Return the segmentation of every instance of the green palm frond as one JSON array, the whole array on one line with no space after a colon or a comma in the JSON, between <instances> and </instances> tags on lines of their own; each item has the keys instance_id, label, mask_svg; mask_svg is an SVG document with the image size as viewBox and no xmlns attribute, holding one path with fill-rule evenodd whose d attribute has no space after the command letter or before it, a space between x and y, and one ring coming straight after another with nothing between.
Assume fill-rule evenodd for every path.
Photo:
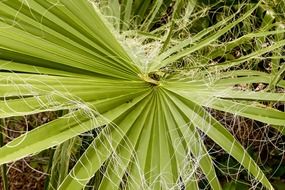
<instances>
[{"instance_id":1,"label":"green palm frond","mask_svg":"<svg viewBox=\"0 0 285 190\"><path fill-rule=\"evenodd\" d=\"M185 189L199 189L196 171L199 167L207 179L211 188L217 190L222 189L216 174L213 162L200 135L204 133L240 163L258 181L269 190L273 188L263 172L237 140L229 133L223 125L207 112L207 107L246 117L272 125L281 132L285 123L285 113L272 108L267 108L256 102L285 102L285 95L273 92L240 91L233 88L236 84L271 83L273 78L273 86L285 88L285 81L270 74L250 70L228 71L223 69L256 59L269 51L279 50L285 43L280 37L274 44L263 49L259 49L239 58L215 65L208 64L196 65L184 76L163 77L158 74L167 66L203 49L212 44L217 42L219 38L248 17L259 7L260 3L253 6L236 20L234 14L190 38L179 41L170 33L166 33L161 43L166 43L164 50L147 64L130 48L121 34L129 30L143 32L149 36L155 35L151 29L172 1L135 1L131 0L90 2L86 0L59 0L53 1L31 0L1 0L0 5L0 118L27 115L46 111L69 110L64 116L43 125L13 140L0 149L0 164L9 163L57 145L90 130L99 129L100 133L95 138L57 189L83 189L94 175L104 167L104 173L98 189ZM274 35L274 31L260 31L248 34L225 45L228 51L244 43L246 39ZM190 12L185 12L176 4L177 10L186 13L180 18L170 19L169 23L189 18L197 1L185 1ZM218 50L208 54L209 59L218 56L222 53ZM283 34L284 30L278 30L275 35ZM284 72L283 66L280 71Z\"/></svg>"}]
</instances>

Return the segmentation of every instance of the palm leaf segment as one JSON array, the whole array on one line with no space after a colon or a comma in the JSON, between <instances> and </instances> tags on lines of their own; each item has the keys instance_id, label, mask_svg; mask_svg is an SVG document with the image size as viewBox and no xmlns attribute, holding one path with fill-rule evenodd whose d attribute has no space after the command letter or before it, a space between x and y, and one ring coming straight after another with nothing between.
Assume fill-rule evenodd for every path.
<instances>
[{"instance_id":1,"label":"palm leaf segment","mask_svg":"<svg viewBox=\"0 0 285 190\"><path fill-rule=\"evenodd\" d=\"M0 25L0 67L2 71L0 76L1 84L0 93L1 99L0 118L26 115L40 112L66 109L70 110L67 115L43 125L10 142L0 150L0 164L7 163L59 144L82 133L97 128L101 131L88 148L60 186L59 189L82 189L96 172L104 165L105 171L99 189L118 189L123 186L128 189L166 189L175 188L198 189L196 170L200 168L206 177L212 189L221 189L212 160L206 149L200 136L200 131L207 135L244 166L256 179L269 189L273 189L267 178L245 150L223 126L206 111L205 107L221 110L279 126L284 126L285 114L276 110L248 104L249 100L284 101L285 97L272 93L259 93L235 91L231 87L242 80L256 82L270 82L270 76L263 73L247 71L233 72L216 81L209 81L206 76L194 79L179 80L153 79L144 71L154 72L159 68L184 56L206 46L234 26L218 24L224 27L220 33L204 38L211 30L198 34L194 45L189 47L187 41L167 50L150 63L147 69L141 67L143 63L130 53L118 40L96 6L87 1L77 0L44 1L40 0L14 1L0 1L1 20ZM254 7L236 22L240 22L249 15L257 7ZM284 87L284 82L282 81L276 85ZM281 41L280 47L285 44Z\"/></svg>"}]
</instances>

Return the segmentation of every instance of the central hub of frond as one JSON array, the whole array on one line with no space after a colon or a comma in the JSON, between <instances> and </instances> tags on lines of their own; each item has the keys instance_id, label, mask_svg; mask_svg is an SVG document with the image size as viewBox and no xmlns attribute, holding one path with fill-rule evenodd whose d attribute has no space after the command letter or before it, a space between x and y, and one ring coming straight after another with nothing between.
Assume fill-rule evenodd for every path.
<instances>
[{"instance_id":1,"label":"central hub of frond","mask_svg":"<svg viewBox=\"0 0 285 190\"><path fill-rule=\"evenodd\" d=\"M159 83L160 77L157 73L152 72L154 73L144 74L139 74L139 75L142 79L148 83L150 83L150 84L155 86L159 86L160 82Z\"/></svg>"}]
</instances>

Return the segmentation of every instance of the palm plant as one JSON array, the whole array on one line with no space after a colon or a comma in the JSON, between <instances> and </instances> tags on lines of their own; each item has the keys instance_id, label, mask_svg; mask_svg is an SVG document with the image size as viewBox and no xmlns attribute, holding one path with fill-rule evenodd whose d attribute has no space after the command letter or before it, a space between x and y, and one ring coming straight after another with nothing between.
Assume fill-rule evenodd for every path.
<instances>
[{"instance_id":1,"label":"palm plant","mask_svg":"<svg viewBox=\"0 0 285 190\"><path fill-rule=\"evenodd\" d=\"M92 2L85 0L14 0L10 1L0 0L0 66L1 70L0 109L0 118L22 116L47 111L66 110L61 117L24 134L0 148L0 164L6 164L55 146L62 147L54 154L61 157L60 151L68 152L80 134L96 129L97 135L70 171L65 167L59 183L51 188L62 189L82 189L90 184L90 180L96 172L102 172L103 176L98 185L100 189L198 189L198 171L202 171L212 189L222 189L216 174L213 161L203 142L204 133L234 158L259 182L268 189L274 189L263 172L237 140L206 110L209 108L253 119L271 125L282 133L285 122L285 113L266 106L266 102L285 102L285 96L272 90L276 87L285 88L285 81L280 77L284 69L280 61L280 52L285 43L281 36L285 29L276 29L276 23L269 23L271 27L264 30L252 31L227 43L219 44L219 39L233 28L248 18L261 4L240 5L238 12L195 34L181 38L176 34L182 32L192 14L197 2L193 0L180 0L171 5L172 1L148 1L134 0ZM277 36L273 44L263 48L257 48L244 56L219 63L209 62L254 38L264 38L269 36ZM275 72L271 74L250 69L242 69L241 64L252 64L261 59L275 59ZM264 83L272 85L271 91L237 90L233 85ZM181 62L186 59L191 60L190 68L182 74L173 69L173 64ZM172 15L168 15L167 23L156 26L169 6L172 6ZM278 52L273 56L267 57L261 56L269 52ZM208 52L209 47L224 48Z\"/></svg>"}]
</instances>

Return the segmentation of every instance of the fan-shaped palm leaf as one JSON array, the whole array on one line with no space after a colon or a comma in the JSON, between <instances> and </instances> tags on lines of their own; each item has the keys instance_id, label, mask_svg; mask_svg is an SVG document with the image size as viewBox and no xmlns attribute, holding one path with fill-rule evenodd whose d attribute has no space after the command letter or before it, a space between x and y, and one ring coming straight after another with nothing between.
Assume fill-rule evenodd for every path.
<instances>
[{"instance_id":1,"label":"fan-shaped palm leaf","mask_svg":"<svg viewBox=\"0 0 285 190\"><path fill-rule=\"evenodd\" d=\"M209 71L201 70L200 76L175 79L159 78L150 76L161 68L205 47L215 41L233 27L246 18L257 8L258 4L230 24L228 24L234 17L232 16L212 27L203 31L195 36L167 49L154 59L147 65L130 50L113 27L125 31L133 24L126 22L132 15L139 15L137 23L143 23L141 30L148 32L162 10L161 1L151 4L150 2L126 0L120 5L119 1L106 1L106 6L114 11L104 11L104 4L99 4L105 15L104 17L96 5L86 0L59 0L53 1L31 0L0 0L0 66L1 70L0 81L0 118L20 116L42 112L69 109L69 113L55 120L41 126L19 137L0 149L0 164L8 163L57 145L80 134L100 127L100 132L81 157L60 185L58 189L82 189L102 166L106 167L99 189L166 189L175 188L198 189L198 183L195 171L199 168L203 171L212 189L221 189L212 160L200 136L202 131L238 161L260 182L268 189L273 189L266 177L246 151L224 127L206 111L206 107L228 112L278 126L285 126L285 113L271 108L260 107L255 101L285 101L285 95L274 93L233 90L232 86L241 83L271 82L271 75L253 71L225 72L221 77L214 74L208 75L213 69L209 66ZM270 47L256 51L244 57L215 66L218 70L250 60L265 53L285 45L284 41L280 40ZM284 88L284 80L274 84ZM265 32L258 35L263 36L270 35ZM195 1L190 1L189 6L194 5ZM146 16L146 10L151 10L150 14ZM116 12L117 7L123 11Z\"/></svg>"}]
</instances>

